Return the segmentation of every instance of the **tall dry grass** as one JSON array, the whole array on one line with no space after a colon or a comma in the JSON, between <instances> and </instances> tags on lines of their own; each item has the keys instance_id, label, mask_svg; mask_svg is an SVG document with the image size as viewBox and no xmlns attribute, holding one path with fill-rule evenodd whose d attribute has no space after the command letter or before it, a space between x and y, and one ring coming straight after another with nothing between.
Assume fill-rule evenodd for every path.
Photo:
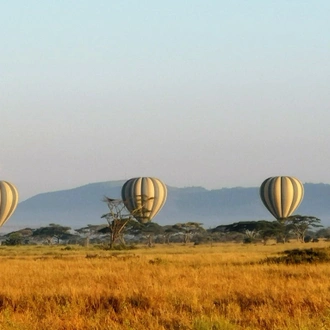
<instances>
[{"instance_id":1,"label":"tall dry grass","mask_svg":"<svg viewBox=\"0 0 330 330\"><path fill-rule=\"evenodd\" d=\"M115 252L77 248L73 250L66 250L60 247L0 247L0 329L38 330L45 329L96 329L135 329L185 329L202 330L223 329L227 330L240 329L330 329L330 264L304 265L261 264L257 262L287 248L316 246L311 244L290 244L272 246L229 244L190 247L182 246L161 246L151 249L142 248L126 252Z\"/></svg>"}]
</instances>

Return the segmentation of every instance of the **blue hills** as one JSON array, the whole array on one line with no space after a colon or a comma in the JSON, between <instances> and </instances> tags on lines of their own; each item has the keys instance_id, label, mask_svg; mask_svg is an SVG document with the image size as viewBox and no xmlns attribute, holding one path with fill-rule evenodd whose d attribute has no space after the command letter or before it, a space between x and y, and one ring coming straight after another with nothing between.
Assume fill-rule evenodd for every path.
<instances>
[{"instance_id":1,"label":"blue hills","mask_svg":"<svg viewBox=\"0 0 330 330\"><path fill-rule=\"evenodd\" d=\"M240 187L209 190L202 187L189 187L181 188L168 186L168 198L163 208L153 220L161 225L174 224L180 222L194 221L203 223L204 228L208 228L240 221L269 220L275 220L272 216L264 207L259 197L259 187L244 188ZM104 196L112 198L120 198L121 188L125 181L113 181L92 183L71 189L39 194L19 203L14 214L2 228L1 232L7 232L29 227L34 228L44 226L53 223L69 226L73 228L79 228L91 224L101 224L105 221L100 217L108 211L107 205L103 200ZM330 226L330 184L322 184L304 183L305 192L304 200L294 214L311 215L320 218L323 226Z\"/></svg>"}]
</instances>

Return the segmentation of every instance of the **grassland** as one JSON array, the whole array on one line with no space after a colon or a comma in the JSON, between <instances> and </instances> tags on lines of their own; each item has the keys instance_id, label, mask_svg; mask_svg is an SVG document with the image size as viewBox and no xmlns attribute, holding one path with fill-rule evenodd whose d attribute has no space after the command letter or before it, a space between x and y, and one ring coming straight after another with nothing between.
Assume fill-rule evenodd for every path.
<instances>
[{"instance_id":1,"label":"grassland","mask_svg":"<svg viewBox=\"0 0 330 330\"><path fill-rule=\"evenodd\" d=\"M330 263L295 265L273 264L262 264L258 262L286 249L316 247L314 243L302 244L256 245L228 244L211 246L158 246L150 249L143 247L130 251L116 252L100 250L92 247L88 249L80 247L66 248L62 246L44 247L40 246L0 247L0 329L38 330L47 329L75 330L160 329L196 330L271 329L330 329ZM317 246L327 247L330 243L318 242Z\"/></svg>"}]
</instances>

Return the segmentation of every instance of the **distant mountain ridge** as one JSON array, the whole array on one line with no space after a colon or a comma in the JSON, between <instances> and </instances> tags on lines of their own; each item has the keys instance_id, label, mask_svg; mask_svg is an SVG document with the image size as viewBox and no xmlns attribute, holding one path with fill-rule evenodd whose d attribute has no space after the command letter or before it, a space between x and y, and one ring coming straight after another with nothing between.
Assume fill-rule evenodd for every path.
<instances>
[{"instance_id":1,"label":"distant mountain ridge","mask_svg":"<svg viewBox=\"0 0 330 330\"><path fill-rule=\"evenodd\" d=\"M188 187L180 188L168 186L168 195L166 203L154 220L162 225L173 224L180 222L195 221L203 223L205 228L214 227L221 224L227 224L240 221L255 220L275 220L262 204L259 195L259 187L244 188L240 187L209 190L202 187ZM104 222L100 217L108 211L107 205L102 201L104 196L115 198L120 198L121 188L125 180L92 183L71 189L39 194L19 203L14 214L2 228L1 232L7 232L27 227L33 227L47 226L50 222L77 228L82 227L88 224L100 224ZM304 183L305 192L304 200L294 214L311 215L320 218L324 226L330 226L330 184L322 184Z\"/></svg>"}]
</instances>

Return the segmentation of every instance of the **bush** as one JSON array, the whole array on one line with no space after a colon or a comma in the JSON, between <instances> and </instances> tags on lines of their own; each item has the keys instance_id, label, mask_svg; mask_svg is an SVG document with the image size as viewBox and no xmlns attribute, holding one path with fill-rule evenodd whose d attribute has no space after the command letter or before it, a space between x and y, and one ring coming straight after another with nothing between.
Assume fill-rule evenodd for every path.
<instances>
[{"instance_id":1,"label":"bush","mask_svg":"<svg viewBox=\"0 0 330 330\"><path fill-rule=\"evenodd\" d=\"M113 251L114 249L115 251L130 250L137 249L137 246L134 244L125 245L119 244L121 245L116 245L112 248L108 245L103 244L101 245L97 245L93 246L97 249L106 250L106 251L111 250Z\"/></svg>"},{"instance_id":2,"label":"bush","mask_svg":"<svg viewBox=\"0 0 330 330\"><path fill-rule=\"evenodd\" d=\"M319 263L330 262L330 258L328 253L327 253L326 249L316 249L310 248L312 249L299 249L287 250L283 252L284 255L279 257L269 258L269 257L261 261L261 263L274 263L281 264L279 263L288 264L294 264L315 263Z\"/></svg>"},{"instance_id":3,"label":"bush","mask_svg":"<svg viewBox=\"0 0 330 330\"><path fill-rule=\"evenodd\" d=\"M71 246L65 246L65 247L60 250L76 250Z\"/></svg>"},{"instance_id":4,"label":"bush","mask_svg":"<svg viewBox=\"0 0 330 330\"><path fill-rule=\"evenodd\" d=\"M311 236L307 236L305 237L304 238L304 242L307 243L312 241L312 237Z\"/></svg>"},{"instance_id":5,"label":"bush","mask_svg":"<svg viewBox=\"0 0 330 330\"><path fill-rule=\"evenodd\" d=\"M244 237L243 243L246 244L250 244L255 242L255 240L254 239L250 237L246 237L245 239Z\"/></svg>"},{"instance_id":6,"label":"bush","mask_svg":"<svg viewBox=\"0 0 330 330\"><path fill-rule=\"evenodd\" d=\"M7 241L2 242L2 245L13 246L21 245L23 240L21 235L18 233L13 233L9 235L9 237L5 240Z\"/></svg>"}]
</instances>

